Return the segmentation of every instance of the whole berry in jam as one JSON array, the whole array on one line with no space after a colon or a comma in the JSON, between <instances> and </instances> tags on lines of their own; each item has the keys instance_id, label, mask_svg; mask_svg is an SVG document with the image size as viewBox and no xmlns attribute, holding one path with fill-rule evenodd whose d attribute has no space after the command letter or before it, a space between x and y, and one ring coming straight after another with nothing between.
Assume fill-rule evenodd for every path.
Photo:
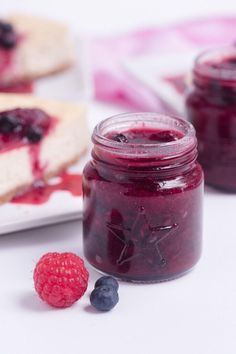
<instances>
[{"instance_id":1,"label":"whole berry in jam","mask_svg":"<svg viewBox=\"0 0 236 354\"><path fill-rule=\"evenodd\" d=\"M118 133L120 134L117 134L113 136L113 140L119 142L123 143L127 143L128 141L127 137L123 134L122 133Z\"/></svg>"},{"instance_id":2,"label":"whole berry in jam","mask_svg":"<svg viewBox=\"0 0 236 354\"><path fill-rule=\"evenodd\" d=\"M87 289L89 273L85 267L82 259L73 253L58 253L48 253L41 257L36 265L33 276L34 280L34 285L37 292L41 299L53 307L62 308L68 307L81 298Z\"/></svg>"},{"instance_id":3,"label":"whole berry in jam","mask_svg":"<svg viewBox=\"0 0 236 354\"><path fill-rule=\"evenodd\" d=\"M90 296L90 299L91 305L99 311L108 311L115 307L119 300L119 297L117 292L114 288L114 287L108 285L104 285L102 286L96 287L92 292Z\"/></svg>"},{"instance_id":4,"label":"whole berry in jam","mask_svg":"<svg viewBox=\"0 0 236 354\"><path fill-rule=\"evenodd\" d=\"M119 287L118 281L114 278L110 276L104 276L100 278L96 281L95 286L95 288L105 285L103 286L109 286L113 287L117 292Z\"/></svg>"}]
</instances>

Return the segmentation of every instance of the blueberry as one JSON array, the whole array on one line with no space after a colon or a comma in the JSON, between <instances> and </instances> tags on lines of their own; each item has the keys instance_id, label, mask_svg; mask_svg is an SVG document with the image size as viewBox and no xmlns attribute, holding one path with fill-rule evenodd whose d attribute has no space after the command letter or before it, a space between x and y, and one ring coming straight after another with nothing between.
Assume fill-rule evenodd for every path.
<instances>
[{"instance_id":1,"label":"blueberry","mask_svg":"<svg viewBox=\"0 0 236 354\"><path fill-rule=\"evenodd\" d=\"M12 115L4 115L0 117L0 132L4 134L10 133L12 132L20 125L17 119L17 118Z\"/></svg>"},{"instance_id":2,"label":"blueberry","mask_svg":"<svg viewBox=\"0 0 236 354\"><path fill-rule=\"evenodd\" d=\"M13 32L4 32L6 33L1 33L0 40L0 44L6 49L10 49L16 46L17 40L16 34Z\"/></svg>"},{"instance_id":3,"label":"blueberry","mask_svg":"<svg viewBox=\"0 0 236 354\"><path fill-rule=\"evenodd\" d=\"M29 127L26 133L26 136L28 140L32 143L38 143L41 139L43 135L43 132L41 128L36 126L33 126Z\"/></svg>"},{"instance_id":4,"label":"blueberry","mask_svg":"<svg viewBox=\"0 0 236 354\"><path fill-rule=\"evenodd\" d=\"M117 135L113 136L113 140L118 142L127 143L128 141L128 140L125 135L124 135L120 133L121 134L115 134Z\"/></svg>"},{"instance_id":5,"label":"blueberry","mask_svg":"<svg viewBox=\"0 0 236 354\"><path fill-rule=\"evenodd\" d=\"M9 23L0 21L0 32L13 32L13 26Z\"/></svg>"},{"instance_id":6,"label":"blueberry","mask_svg":"<svg viewBox=\"0 0 236 354\"><path fill-rule=\"evenodd\" d=\"M105 285L97 287L93 290L90 296L90 299L91 305L99 311L108 311L115 307L119 300L118 294L116 290L111 286Z\"/></svg>"},{"instance_id":7,"label":"blueberry","mask_svg":"<svg viewBox=\"0 0 236 354\"><path fill-rule=\"evenodd\" d=\"M109 286L113 287L116 291L118 291L119 285L116 279L110 276L104 276L100 278L96 281L95 286L95 288L102 286Z\"/></svg>"}]
</instances>

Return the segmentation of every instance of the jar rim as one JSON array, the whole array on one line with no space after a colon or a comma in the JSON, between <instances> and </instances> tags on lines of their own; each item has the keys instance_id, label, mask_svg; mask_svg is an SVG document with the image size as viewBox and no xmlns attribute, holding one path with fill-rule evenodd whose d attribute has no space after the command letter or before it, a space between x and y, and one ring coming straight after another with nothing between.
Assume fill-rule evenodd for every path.
<instances>
[{"instance_id":1,"label":"jar rim","mask_svg":"<svg viewBox=\"0 0 236 354\"><path fill-rule=\"evenodd\" d=\"M181 118L171 115L161 113L149 112L128 113L130 112L112 116L105 119L96 125L92 137L93 143L107 150L112 150L113 153L126 157L133 156L153 156L163 158L168 158L181 155L195 148L197 143L196 138L195 129L191 123ZM104 134L114 131L119 132L116 127L120 125L120 132L122 131L126 128L130 128L130 122L132 127L152 127L172 129L183 133L183 137L170 142L146 143L121 143L108 138Z\"/></svg>"},{"instance_id":2,"label":"jar rim","mask_svg":"<svg viewBox=\"0 0 236 354\"><path fill-rule=\"evenodd\" d=\"M213 67L210 63L212 64L211 60L217 64L224 59L228 57L232 57L236 59L236 47L230 46L221 46L223 47L209 49L202 52L195 58L194 65L194 73L203 76L215 79L231 81L236 81L236 68L223 67Z\"/></svg>"}]
</instances>

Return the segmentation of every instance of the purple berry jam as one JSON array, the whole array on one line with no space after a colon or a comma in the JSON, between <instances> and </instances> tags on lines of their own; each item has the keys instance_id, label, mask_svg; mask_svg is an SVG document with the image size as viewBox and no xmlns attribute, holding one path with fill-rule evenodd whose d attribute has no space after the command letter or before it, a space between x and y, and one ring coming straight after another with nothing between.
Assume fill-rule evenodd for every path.
<instances>
[{"instance_id":1,"label":"purple berry jam","mask_svg":"<svg viewBox=\"0 0 236 354\"><path fill-rule=\"evenodd\" d=\"M199 145L199 160L202 165L204 170L206 183L212 186L231 192L236 192L236 48L223 48L223 49L206 52L202 54L196 59L193 74L193 88L187 97L186 102L187 115L189 119L195 127Z\"/></svg>"},{"instance_id":2,"label":"purple berry jam","mask_svg":"<svg viewBox=\"0 0 236 354\"><path fill-rule=\"evenodd\" d=\"M196 161L197 153L197 146L194 129L191 124L180 119L153 113L138 113L134 114L126 114L107 119L102 122L95 128L92 139L94 144L92 159L85 167L83 177L84 214L83 221L84 252L87 259L95 268L102 272L128 281L145 282L153 282L173 279L183 274L192 268L200 258L202 235L202 213L203 179L202 169Z\"/></svg>"},{"instance_id":3,"label":"purple berry jam","mask_svg":"<svg viewBox=\"0 0 236 354\"><path fill-rule=\"evenodd\" d=\"M28 144L34 144L38 143L49 130L52 124L53 119L51 119L49 115L40 109L36 108L16 108L16 109L0 112L0 151L9 149Z\"/></svg>"}]
</instances>

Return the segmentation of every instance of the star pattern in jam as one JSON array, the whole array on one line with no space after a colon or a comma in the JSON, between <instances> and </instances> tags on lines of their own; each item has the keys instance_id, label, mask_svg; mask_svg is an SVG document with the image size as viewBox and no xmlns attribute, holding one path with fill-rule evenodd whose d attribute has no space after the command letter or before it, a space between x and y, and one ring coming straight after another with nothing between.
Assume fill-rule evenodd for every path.
<instances>
[{"instance_id":1,"label":"star pattern in jam","mask_svg":"<svg viewBox=\"0 0 236 354\"><path fill-rule=\"evenodd\" d=\"M135 258L140 257L144 257L147 262L152 266L165 267L167 263L167 260L164 256L161 251L160 245L166 238L173 236L175 228L176 230L178 226L177 222L169 225L158 225L154 226L149 223L144 207L139 207L137 215L131 227L126 227L121 224L115 224L108 222L107 225L108 230L124 245L118 259L116 264L121 265L127 262L131 261Z\"/></svg>"}]
</instances>

